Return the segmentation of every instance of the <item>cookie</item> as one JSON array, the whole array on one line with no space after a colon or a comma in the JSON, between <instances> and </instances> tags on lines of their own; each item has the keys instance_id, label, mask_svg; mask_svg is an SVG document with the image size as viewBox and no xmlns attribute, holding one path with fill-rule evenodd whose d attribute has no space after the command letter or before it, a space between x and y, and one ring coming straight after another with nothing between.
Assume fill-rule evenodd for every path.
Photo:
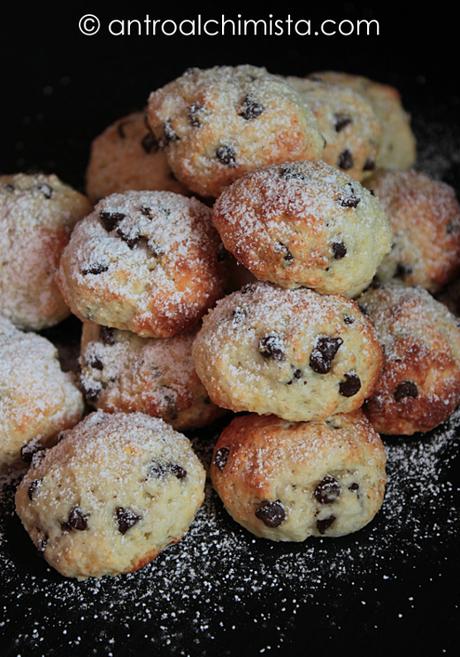
<instances>
[{"instance_id":1,"label":"cookie","mask_svg":"<svg viewBox=\"0 0 460 657\"><path fill-rule=\"evenodd\" d=\"M331 292L353 297L369 285L380 263L391 247L391 232L388 220L378 201L355 180L321 161L285 163L251 173L235 182L221 194L213 209L213 221L226 248L260 280L269 281L287 288L306 286L326 294Z\"/></svg>"},{"instance_id":2,"label":"cookie","mask_svg":"<svg viewBox=\"0 0 460 657\"><path fill-rule=\"evenodd\" d=\"M185 193L185 189L175 178L167 162L166 157L157 140L147 126L143 112L135 112L116 121L92 141L90 159L86 173L86 188L88 196L95 202L113 193L134 190L155 190Z\"/></svg>"},{"instance_id":3,"label":"cookie","mask_svg":"<svg viewBox=\"0 0 460 657\"><path fill-rule=\"evenodd\" d=\"M408 288L393 282L378 289L369 290L360 298L359 303L374 325L384 351L384 367L373 394L367 403L366 412L375 429L383 434L406 435L429 431L447 419L460 403L460 326L457 319L440 303L434 300L428 292L421 288Z\"/></svg>"},{"instance_id":4,"label":"cookie","mask_svg":"<svg viewBox=\"0 0 460 657\"><path fill-rule=\"evenodd\" d=\"M90 322L84 322L80 360L81 370L81 384L88 402L99 409L110 412L124 411L129 412L137 411L162 418L178 430L195 429L209 424L223 413L210 400L194 369L191 350L195 334L191 333L167 339L147 339L128 332L102 327Z\"/></svg>"},{"instance_id":5,"label":"cookie","mask_svg":"<svg viewBox=\"0 0 460 657\"><path fill-rule=\"evenodd\" d=\"M368 101L365 97L348 87L304 78L288 77L287 81L298 91L305 103L312 111L316 119L319 130L326 140L326 146L320 158L327 163L343 170L351 177L359 181L371 175L376 166L376 161L380 145L382 130L381 124Z\"/></svg>"},{"instance_id":6,"label":"cookie","mask_svg":"<svg viewBox=\"0 0 460 657\"><path fill-rule=\"evenodd\" d=\"M217 67L206 70L190 69L177 79L151 94L148 106L148 121L155 136L165 148L168 162L177 178L189 189L204 197L217 197L224 187L248 172L278 162L320 158L325 143L317 127L315 118L294 89L279 77L268 74L264 69L251 66Z\"/></svg>"},{"instance_id":7,"label":"cookie","mask_svg":"<svg viewBox=\"0 0 460 657\"><path fill-rule=\"evenodd\" d=\"M337 72L322 72L311 74L310 79L319 80L348 87L364 96L371 105L382 126L382 134L377 161L377 166L386 169L393 169L400 170L409 169L414 163L416 159L416 141L410 125L410 116L403 108L399 91L392 86L376 82L360 76Z\"/></svg>"},{"instance_id":8,"label":"cookie","mask_svg":"<svg viewBox=\"0 0 460 657\"><path fill-rule=\"evenodd\" d=\"M365 183L375 194L384 208L391 222L393 231L393 243L391 252L383 261L377 273L378 279L384 282L395 276L409 286L418 285L433 292L438 290L460 272L460 207L453 189L445 183L433 180L424 174L413 171L399 172L381 171Z\"/></svg>"},{"instance_id":9,"label":"cookie","mask_svg":"<svg viewBox=\"0 0 460 657\"><path fill-rule=\"evenodd\" d=\"M46 451L43 459L28 471L16 492L16 511L35 545L49 564L64 576L81 579L122 573L137 570L153 559L169 544L178 542L188 529L204 497L205 473L188 440L161 420L139 413L114 415L97 412L87 417L73 429L65 433L63 439L53 448Z\"/></svg>"},{"instance_id":10,"label":"cookie","mask_svg":"<svg viewBox=\"0 0 460 657\"><path fill-rule=\"evenodd\" d=\"M0 176L0 313L7 317L19 328L37 330L56 324L68 316L70 312L55 282L55 275L62 252L68 241L72 230L77 221L90 211L91 206L85 197L60 181L56 176L16 174Z\"/></svg>"},{"instance_id":11,"label":"cookie","mask_svg":"<svg viewBox=\"0 0 460 657\"><path fill-rule=\"evenodd\" d=\"M79 318L94 321L102 325L130 331L145 337L171 337L189 329L215 301L222 294L223 280L218 260L220 241L210 222L210 209L196 199L169 192L147 192L133 191L110 196L98 203L93 213L78 224L62 256L58 279L61 290L71 309Z\"/></svg>"},{"instance_id":12,"label":"cookie","mask_svg":"<svg viewBox=\"0 0 460 657\"><path fill-rule=\"evenodd\" d=\"M333 537L343 536L359 530L372 520L382 505L386 482L384 445L359 409L351 414L340 414L328 419L309 422L291 423L273 416L264 417L249 415L236 418L224 429L215 446L211 468L212 482L226 509L235 521L257 536L277 541L302 541L310 536Z\"/></svg>"},{"instance_id":13,"label":"cookie","mask_svg":"<svg viewBox=\"0 0 460 657\"><path fill-rule=\"evenodd\" d=\"M9 320L0 316L0 473L29 462L34 454L52 442L60 431L71 427L78 422L83 412L83 399L71 375L62 371L59 362L56 348L46 339L32 333L25 333L15 328Z\"/></svg>"},{"instance_id":14,"label":"cookie","mask_svg":"<svg viewBox=\"0 0 460 657\"><path fill-rule=\"evenodd\" d=\"M247 286L219 301L203 320L203 325L194 342L193 354L196 370L210 397L217 405L235 411L251 411L261 414L274 414L287 420L302 421L324 418L336 413L349 412L360 407L366 398L370 396L381 368L382 358L381 350L373 327L354 302L339 296L322 296L308 289L286 290L267 284L259 283Z\"/></svg>"}]
</instances>

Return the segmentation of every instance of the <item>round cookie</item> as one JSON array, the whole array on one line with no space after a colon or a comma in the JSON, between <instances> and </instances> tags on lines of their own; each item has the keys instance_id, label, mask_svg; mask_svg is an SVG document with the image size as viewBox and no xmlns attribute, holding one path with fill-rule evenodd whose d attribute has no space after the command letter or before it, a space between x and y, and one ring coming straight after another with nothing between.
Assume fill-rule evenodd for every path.
<instances>
[{"instance_id":1,"label":"round cookie","mask_svg":"<svg viewBox=\"0 0 460 657\"><path fill-rule=\"evenodd\" d=\"M400 94L397 89L389 85L376 82L360 76L337 72L323 72L311 74L310 79L325 81L337 85L343 85L363 95L371 105L383 129L377 161L377 166L386 169L393 169L400 170L409 169L414 163L416 159L416 141L410 125L410 117L403 108Z\"/></svg>"},{"instance_id":2,"label":"round cookie","mask_svg":"<svg viewBox=\"0 0 460 657\"><path fill-rule=\"evenodd\" d=\"M196 370L210 397L217 405L235 411L251 411L261 414L274 414L287 420L302 421L324 418L336 413L349 412L360 407L366 398L370 396L381 369L382 355L373 327L354 302L338 296L322 296L309 289L287 290L263 283L249 285L219 301L206 317L193 345L193 354Z\"/></svg>"},{"instance_id":3,"label":"round cookie","mask_svg":"<svg viewBox=\"0 0 460 657\"><path fill-rule=\"evenodd\" d=\"M195 371L191 351L195 334L191 333L167 339L146 339L126 331L119 331L85 321L83 329L80 361L81 369L80 381L87 401L99 409L110 412L124 411L129 412L137 411L162 418L179 431L207 426L224 412L212 404Z\"/></svg>"},{"instance_id":4,"label":"round cookie","mask_svg":"<svg viewBox=\"0 0 460 657\"><path fill-rule=\"evenodd\" d=\"M395 276L399 278L407 285L419 285L433 292L438 290L456 275L460 270L460 207L453 189L445 183L433 180L424 174L413 171L400 172L380 171L365 183L376 195L389 217L393 231L393 243L391 252L383 261L377 273L378 279L385 282Z\"/></svg>"},{"instance_id":5,"label":"round cookie","mask_svg":"<svg viewBox=\"0 0 460 657\"><path fill-rule=\"evenodd\" d=\"M316 118L318 127L321 133L326 140L326 145L321 158L325 162L343 170L353 178L359 181L369 176L375 168L382 130L381 125L368 101L361 95L347 87L304 78L288 77L287 81L298 91L305 103L311 110Z\"/></svg>"},{"instance_id":6,"label":"round cookie","mask_svg":"<svg viewBox=\"0 0 460 657\"><path fill-rule=\"evenodd\" d=\"M186 197L170 192L147 192L134 191L110 196L98 203L93 213L78 224L61 259L58 281L63 294L73 313L82 319L92 320L102 325L131 331L145 337L170 337L188 330L216 300L222 294L223 278L218 260L220 241L210 222L210 209L196 199Z\"/></svg>"},{"instance_id":7,"label":"round cookie","mask_svg":"<svg viewBox=\"0 0 460 657\"><path fill-rule=\"evenodd\" d=\"M260 280L266 280L287 288L306 286L325 294L334 293L355 296L369 285L380 263L391 247L391 232L388 220L377 199L358 182L322 161L285 163L251 173L235 182L222 193L213 208L213 221L227 249Z\"/></svg>"},{"instance_id":8,"label":"round cookie","mask_svg":"<svg viewBox=\"0 0 460 657\"><path fill-rule=\"evenodd\" d=\"M215 446L211 468L212 482L226 509L234 520L257 536L277 541L302 541L311 536L338 537L357 531L372 520L382 505L386 483L385 466L386 458L383 443L359 409L351 414L337 415L329 419L309 422L290 423L273 416L264 417L251 415L236 418L224 429Z\"/></svg>"},{"instance_id":9,"label":"round cookie","mask_svg":"<svg viewBox=\"0 0 460 657\"><path fill-rule=\"evenodd\" d=\"M81 579L134 571L151 561L169 544L178 542L188 529L204 497L205 473L188 440L161 420L139 413L114 415L97 412L87 417L73 429L65 433L63 439L53 448L46 451L43 459L28 471L16 492L16 511L35 545L51 566L64 576Z\"/></svg>"},{"instance_id":10,"label":"round cookie","mask_svg":"<svg viewBox=\"0 0 460 657\"><path fill-rule=\"evenodd\" d=\"M375 429L382 433L411 435L417 432L429 431L447 419L460 403L460 326L457 319L440 303L434 300L428 292L421 288L408 288L393 282L377 289L369 290L360 299L360 305L373 323L384 351L384 367L373 394L367 403L366 412Z\"/></svg>"},{"instance_id":11,"label":"round cookie","mask_svg":"<svg viewBox=\"0 0 460 657\"><path fill-rule=\"evenodd\" d=\"M72 426L78 422L83 412L83 399L70 374L62 371L59 362L56 348L46 339L32 333L25 333L15 328L10 321L0 316L0 472L5 472L11 467L15 467L29 461L34 453L53 441L57 433Z\"/></svg>"},{"instance_id":12,"label":"round cookie","mask_svg":"<svg viewBox=\"0 0 460 657\"><path fill-rule=\"evenodd\" d=\"M56 176L16 174L0 176L0 312L21 328L38 330L58 323L70 314L55 281L55 275L61 254L77 221L91 211L91 206L85 197L60 181Z\"/></svg>"},{"instance_id":13,"label":"round cookie","mask_svg":"<svg viewBox=\"0 0 460 657\"><path fill-rule=\"evenodd\" d=\"M217 197L224 187L248 172L276 162L320 158L324 145L324 140L318 129L313 115L293 88L283 80L267 73L265 69L246 65L234 67L216 67L206 70L190 69L177 79L151 94L148 107L148 120L154 134L166 149L168 162L176 176L187 188L204 197Z\"/></svg>"},{"instance_id":14,"label":"round cookie","mask_svg":"<svg viewBox=\"0 0 460 657\"><path fill-rule=\"evenodd\" d=\"M185 193L185 189L174 177L167 162L165 154L160 148L158 142L146 124L144 112L135 112L114 122L92 141L90 159L86 174L86 188L88 196L95 201L114 193L132 190L155 190Z\"/></svg>"}]
</instances>

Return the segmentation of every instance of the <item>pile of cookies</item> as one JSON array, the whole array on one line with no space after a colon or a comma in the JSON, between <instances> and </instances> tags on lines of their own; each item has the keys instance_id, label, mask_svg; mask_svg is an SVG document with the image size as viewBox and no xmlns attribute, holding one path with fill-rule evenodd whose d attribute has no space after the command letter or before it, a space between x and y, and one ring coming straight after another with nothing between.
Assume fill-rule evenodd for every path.
<instances>
[{"instance_id":1,"label":"pile of cookies","mask_svg":"<svg viewBox=\"0 0 460 657\"><path fill-rule=\"evenodd\" d=\"M215 445L210 470L211 481L231 517L255 535L278 541L304 541L308 536L341 537L370 523L382 504L386 483L384 447L379 434L409 435L430 430L445 421L460 403L460 323L450 309L460 267L460 208L452 188L411 169L415 159L415 140L396 89L344 73L315 73L305 78L281 77L252 66L193 69L150 95L146 110L118 120L94 140L87 172L87 198L51 176L20 174L0 177L0 472L29 465L16 493L16 510L38 550L62 575L80 578L137 570L185 534L204 499L205 471L183 431L198 429L234 412ZM79 372L63 371L55 346L35 332L58 323L71 312L83 322Z\"/></svg>"}]
</instances>

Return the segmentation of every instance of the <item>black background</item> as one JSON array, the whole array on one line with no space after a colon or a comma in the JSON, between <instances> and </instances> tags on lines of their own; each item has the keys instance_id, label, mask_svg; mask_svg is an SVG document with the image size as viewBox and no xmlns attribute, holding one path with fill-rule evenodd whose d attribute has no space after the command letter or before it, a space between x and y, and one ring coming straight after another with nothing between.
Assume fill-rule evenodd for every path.
<instances>
[{"instance_id":1,"label":"black background","mask_svg":"<svg viewBox=\"0 0 460 657\"><path fill-rule=\"evenodd\" d=\"M459 109L458 48L455 19L440 2L429 10L408 8L402 3L377 7L356 4L306 3L303 10L268 4L262 9L238 8L234 5L210 8L185 4L179 13L177 6L141 5L110 10L96 2L79 4L78 8L51 8L50 4L1 8L0 172L36 169L57 172L64 180L81 188L91 139L115 118L144 105L149 92L182 72L186 67L246 63L266 66L271 72L300 74L319 69L349 70L395 84L402 90L407 109L456 126ZM332 591L325 594L325 605L342 617L341 631L326 636L308 622L308 610L293 628L290 646L280 652L284 655L376 655L438 655L440 642L454 655L459 617L453 606L458 597L458 564L444 562L442 574L429 582L434 566L420 561L417 569L407 573L398 586L388 587L384 599L376 595L375 604L363 609L355 604L338 610ZM293 17L324 18L378 18L382 24L380 37L201 38L179 37L83 37L77 29L78 18L85 13L97 13L103 22L116 17L143 17L147 9L152 16L190 18L200 11L207 17L217 17L223 10L229 18L242 10L246 18L266 16L271 10L277 18L290 13ZM254 629L239 633L216 646L206 654L252 655L251 641L260 642ZM406 590L421 586L424 593L415 611L396 627L388 611L393 603L401 606ZM89 644L77 654L91 654ZM379 632L372 631L376 617L379 622ZM53 654L71 656L64 649ZM138 655L146 654L139 642ZM450 171L450 182L459 181Z\"/></svg>"}]
</instances>

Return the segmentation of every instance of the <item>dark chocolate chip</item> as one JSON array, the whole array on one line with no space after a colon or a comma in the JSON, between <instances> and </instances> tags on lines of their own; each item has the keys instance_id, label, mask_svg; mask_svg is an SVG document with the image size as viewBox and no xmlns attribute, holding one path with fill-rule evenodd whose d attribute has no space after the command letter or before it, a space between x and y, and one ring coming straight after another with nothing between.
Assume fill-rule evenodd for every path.
<instances>
[{"instance_id":1,"label":"dark chocolate chip","mask_svg":"<svg viewBox=\"0 0 460 657\"><path fill-rule=\"evenodd\" d=\"M156 153L159 150L160 146L158 141L152 132L148 131L141 140L141 145L146 154Z\"/></svg>"},{"instance_id":2,"label":"dark chocolate chip","mask_svg":"<svg viewBox=\"0 0 460 657\"><path fill-rule=\"evenodd\" d=\"M344 114L340 113L336 113L335 115L334 113L334 126L337 133L341 132L342 130L353 122L352 118Z\"/></svg>"},{"instance_id":3,"label":"dark chocolate chip","mask_svg":"<svg viewBox=\"0 0 460 657\"><path fill-rule=\"evenodd\" d=\"M341 206L349 208L356 208L361 200L356 194L352 184L348 183L346 187L346 191L340 195L339 200Z\"/></svg>"},{"instance_id":4,"label":"dark chocolate chip","mask_svg":"<svg viewBox=\"0 0 460 657\"><path fill-rule=\"evenodd\" d=\"M399 383L394 392L394 399L398 402L407 397L416 398L418 397L418 390L417 386L414 382L410 381L406 381Z\"/></svg>"},{"instance_id":5,"label":"dark chocolate chip","mask_svg":"<svg viewBox=\"0 0 460 657\"><path fill-rule=\"evenodd\" d=\"M44 445L39 442L35 439L33 439L22 446L20 451L22 460L26 463L30 463L32 460L34 454L45 449Z\"/></svg>"},{"instance_id":6,"label":"dark chocolate chip","mask_svg":"<svg viewBox=\"0 0 460 657\"><path fill-rule=\"evenodd\" d=\"M53 188L49 185L46 183L40 183L38 186L39 191L43 194L46 199L51 199L51 198L53 194Z\"/></svg>"},{"instance_id":7,"label":"dark chocolate chip","mask_svg":"<svg viewBox=\"0 0 460 657\"><path fill-rule=\"evenodd\" d=\"M148 477L151 478L158 479L163 478L166 474L166 466L161 463L156 461L152 461L148 468Z\"/></svg>"},{"instance_id":8,"label":"dark chocolate chip","mask_svg":"<svg viewBox=\"0 0 460 657\"><path fill-rule=\"evenodd\" d=\"M232 314L232 323L235 325L241 324L247 316L246 311L242 308L240 307L236 307L238 308L235 308Z\"/></svg>"},{"instance_id":9,"label":"dark chocolate chip","mask_svg":"<svg viewBox=\"0 0 460 657\"><path fill-rule=\"evenodd\" d=\"M372 171L375 169L376 165L375 161L369 158L367 158L365 162L363 167L363 171Z\"/></svg>"},{"instance_id":10,"label":"dark chocolate chip","mask_svg":"<svg viewBox=\"0 0 460 657\"><path fill-rule=\"evenodd\" d=\"M256 284L252 283L247 283L240 289L240 293L245 294L252 292L256 289Z\"/></svg>"},{"instance_id":11,"label":"dark chocolate chip","mask_svg":"<svg viewBox=\"0 0 460 657\"><path fill-rule=\"evenodd\" d=\"M100 370L103 370L103 364L99 357L92 355L89 359L89 363L88 363L90 367Z\"/></svg>"},{"instance_id":12,"label":"dark chocolate chip","mask_svg":"<svg viewBox=\"0 0 460 657\"><path fill-rule=\"evenodd\" d=\"M169 465L169 469L172 474L178 479L180 480L184 479L187 475L187 471L179 465L174 463Z\"/></svg>"},{"instance_id":13,"label":"dark chocolate chip","mask_svg":"<svg viewBox=\"0 0 460 657\"><path fill-rule=\"evenodd\" d=\"M340 153L337 163L338 167L344 170L349 170L354 166L354 162L352 154L349 149L346 149Z\"/></svg>"},{"instance_id":14,"label":"dark chocolate chip","mask_svg":"<svg viewBox=\"0 0 460 657\"><path fill-rule=\"evenodd\" d=\"M339 391L342 396L346 397L350 397L355 395L360 390L361 386L361 382L359 377L354 373L345 373L344 378L339 385Z\"/></svg>"},{"instance_id":15,"label":"dark chocolate chip","mask_svg":"<svg viewBox=\"0 0 460 657\"><path fill-rule=\"evenodd\" d=\"M275 251L278 253L282 253L283 257L284 262L291 262L295 259L288 247L284 244L278 241L275 245Z\"/></svg>"},{"instance_id":16,"label":"dark chocolate chip","mask_svg":"<svg viewBox=\"0 0 460 657\"><path fill-rule=\"evenodd\" d=\"M100 385L95 386L87 383L81 379L80 381L81 385L86 401L91 402L96 402L102 390L102 386Z\"/></svg>"},{"instance_id":17,"label":"dark chocolate chip","mask_svg":"<svg viewBox=\"0 0 460 657\"><path fill-rule=\"evenodd\" d=\"M115 345L114 329L109 327L101 326L100 331L100 336L103 343L107 345Z\"/></svg>"},{"instance_id":18,"label":"dark chocolate chip","mask_svg":"<svg viewBox=\"0 0 460 657\"><path fill-rule=\"evenodd\" d=\"M119 506L115 511L118 528L118 531L123 535L131 528L141 520L142 516L133 511L132 509Z\"/></svg>"},{"instance_id":19,"label":"dark chocolate chip","mask_svg":"<svg viewBox=\"0 0 460 657\"><path fill-rule=\"evenodd\" d=\"M38 490L42 482L42 480L40 479L36 479L31 482L31 483L28 488L28 494L29 500L31 500L32 501L35 494Z\"/></svg>"},{"instance_id":20,"label":"dark chocolate chip","mask_svg":"<svg viewBox=\"0 0 460 657\"><path fill-rule=\"evenodd\" d=\"M277 361L283 361L286 357L284 349L284 345L283 341L281 337L278 333L272 333L265 336L260 339L258 345L258 349L262 356L266 358L270 358Z\"/></svg>"},{"instance_id":21,"label":"dark chocolate chip","mask_svg":"<svg viewBox=\"0 0 460 657\"><path fill-rule=\"evenodd\" d=\"M375 197L376 195L374 190L372 189L368 189L368 191L369 191L371 195Z\"/></svg>"},{"instance_id":22,"label":"dark chocolate chip","mask_svg":"<svg viewBox=\"0 0 460 657\"><path fill-rule=\"evenodd\" d=\"M359 490L360 487L358 483L354 482L348 486L348 489L351 491L355 491Z\"/></svg>"},{"instance_id":23,"label":"dark chocolate chip","mask_svg":"<svg viewBox=\"0 0 460 657\"><path fill-rule=\"evenodd\" d=\"M396 277L400 278L404 278L409 275L412 274L413 270L411 266L410 265L406 265L402 263L398 263L395 274Z\"/></svg>"},{"instance_id":24,"label":"dark chocolate chip","mask_svg":"<svg viewBox=\"0 0 460 657\"><path fill-rule=\"evenodd\" d=\"M319 374L327 374L331 369L333 360L343 341L340 337L336 338L327 336L322 336L317 338L310 356L309 365L313 371Z\"/></svg>"},{"instance_id":25,"label":"dark chocolate chip","mask_svg":"<svg viewBox=\"0 0 460 657\"><path fill-rule=\"evenodd\" d=\"M149 219L152 219L154 215L153 214L152 208L151 208L147 206L141 206L140 209L140 211L142 214L143 215Z\"/></svg>"},{"instance_id":26,"label":"dark chocolate chip","mask_svg":"<svg viewBox=\"0 0 460 657\"><path fill-rule=\"evenodd\" d=\"M236 167L236 153L233 147L228 145L221 145L216 149L215 153L218 160L223 164L231 168Z\"/></svg>"},{"instance_id":27,"label":"dark chocolate chip","mask_svg":"<svg viewBox=\"0 0 460 657\"><path fill-rule=\"evenodd\" d=\"M340 495L341 491L340 486L338 482L334 477L327 475L319 482L314 491L314 496L317 501L321 504L330 504L336 501Z\"/></svg>"},{"instance_id":28,"label":"dark chocolate chip","mask_svg":"<svg viewBox=\"0 0 460 657\"><path fill-rule=\"evenodd\" d=\"M194 103L188 107L188 116L191 127L197 128L201 127L202 123L200 117L200 115L204 110L203 106L196 103Z\"/></svg>"},{"instance_id":29,"label":"dark chocolate chip","mask_svg":"<svg viewBox=\"0 0 460 657\"><path fill-rule=\"evenodd\" d=\"M227 462L230 450L226 446L218 449L215 453L214 459L213 461L215 466L221 471L223 470Z\"/></svg>"},{"instance_id":30,"label":"dark chocolate chip","mask_svg":"<svg viewBox=\"0 0 460 657\"><path fill-rule=\"evenodd\" d=\"M354 323L355 319L353 317L349 316L345 316L344 319L344 323L348 325L350 325Z\"/></svg>"},{"instance_id":31,"label":"dark chocolate chip","mask_svg":"<svg viewBox=\"0 0 460 657\"><path fill-rule=\"evenodd\" d=\"M280 500L272 501L265 500L259 504L255 512L256 517L264 523L267 527L274 528L278 527L286 519L286 512Z\"/></svg>"},{"instance_id":32,"label":"dark chocolate chip","mask_svg":"<svg viewBox=\"0 0 460 657\"><path fill-rule=\"evenodd\" d=\"M132 231L128 233L124 231L122 227L118 227L116 232L117 236L121 238L128 246L131 250L139 243L141 238L139 234Z\"/></svg>"},{"instance_id":33,"label":"dark chocolate chip","mask_svg":"<svg viewBox=\"0 0 460 657\"><path fill-rule=\"evenodd\" d=\"M61 524L61 528L65 531L69 531L73 530L82 531L87 530L88 526L87 520L90 514L85 514L79 506L76 506L71 509L67 521Z\"/></svg>"},{"instance_id":34,"label":"dark chocolate chip","mask_svg":"<svg viewBox=\"0 0 460 657\"><path fill-rule=\"evenodd\" d=\"M335 260L341 259L345 257L347 253L347 251L346 247L343 242L333 242L331 245L333 253L334 259L337 259Z\"/></svg>"},{"instance_id":35,"label":"dark chocolate chip","mask_svg":"<svg viewBox=\"0 0 460 657\"><path fill-rule=\"evenodd\" d=\"M243 99L241 109L239 116L246 120L252 120L257 118L263 113L265 109L263 105L255 100L253 97L248 95Z\"/></svg>"},{"instance_id":36,"label":"dark chocolate chip","mask_svg":"<svg viewBox=\"0 0 460 657\"><path fill-rule=\"evenodd\" d=\"M86 267L81 270L81 274L85 276L89 274L96 275L103 273L107 271L108 271L109 267L108 265L100 263L95 263Z\"/></svg>"},{"instance_id":37,"label":"dark chocolate chip","mask_svg":"<svg viewBox=\"0 0 460 657\"><path fill-rule=\"evenodd\" d=\"M109 232L116 228L118 224L126 215L123 213L119 212L101 211L99 215L101 223L106 231Z\"/></svg>"},{"instance_id":38,"label":"dark chocolate chip","mask_svg":"<svg viewBox=\"0 0 460 657\"><path fill-rule=\"evenodd\" d=\"M316 526L319 533L323 535L327 530L334 522L337 518L333 515L323 519L318 519L316 523Z\"/></svg>"},{"instance_id":39,"label":"dark chocolate chip","mask_svg":"<svg viewBox=\"0 0 460 657\"><path fill-rule=\"evenodd\" d=\"M165 122L163 127L164 141L166 145L172 142L178 141L180 139L178 135L176 133L172 125L170 120L169 120Z\"/></svg>"},{"instance_id":40,"label":"dark chocolate chip","mask_svg":"<svg viewBox=\"0 0 460 657\"><path fill-rule=\"evenodd\" d=\"M305 175L294 165L286 164L279 167L279 173L280 177L286 180L296 179L298 180L305 181L306 179Z\"/></svg>"}]
</instances>

